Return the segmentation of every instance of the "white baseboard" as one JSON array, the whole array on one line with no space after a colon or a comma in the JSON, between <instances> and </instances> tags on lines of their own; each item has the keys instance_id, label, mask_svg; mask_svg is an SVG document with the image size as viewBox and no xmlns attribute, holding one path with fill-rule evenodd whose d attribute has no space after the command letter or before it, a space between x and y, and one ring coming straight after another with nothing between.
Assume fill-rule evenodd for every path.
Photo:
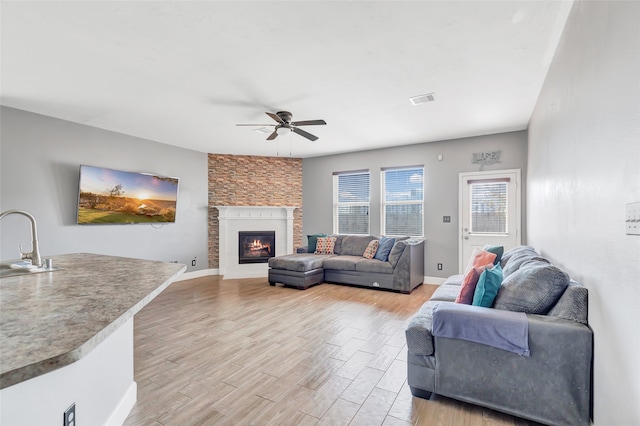
<instances>
[{"instance_id":1,"label":"white baseboard","mask_svg":"<svg viewBox=\"0 0 640 426\"><path fill-rule=\"evenodd\" d=\"M135 404L137 400L137 384L134 380L125 393L115 409L105 424L107 426L115 425L119 426L123 425L126 419L130 413Z\"/></svg>"},{"instance_id":2,"label":"white baseboard","mask_svg":"<svg viewBox=\"0 0 640 426\"><path fill-rule=\"evenodd\" d=\"M219 269L204 269L196 271L186 272L178 277L175 281L181 281L208 276L212 276L219 275Z\"/></svg>"},{"instance_id":3,"label":"white baseboard","mask_svg":"<svg viewBox=\"0 0 640 426\"><path fill-rule=\"evenodd\" d=\"M435 284L439 285L443 284L446 280L446 278L437 277L433 277L425 276L423 282L429 284Z\"/></svg>"},{"instance_id":4,"label":"white baseboard","mask_svg":"<svg viewBox=\"0 0 640 426\"><path fill-rule=\"evenodd\" d=\"M206 269L184 273L175 280L180 281L186 280L208 276L215 276L219 275L219 269ZM425 276L423 283L442 285L446 280L446 278ZM249 277L241 277L244 278L251 278ZM235 278L241 278L240 276Z\"/></svg>"}]
</instances>

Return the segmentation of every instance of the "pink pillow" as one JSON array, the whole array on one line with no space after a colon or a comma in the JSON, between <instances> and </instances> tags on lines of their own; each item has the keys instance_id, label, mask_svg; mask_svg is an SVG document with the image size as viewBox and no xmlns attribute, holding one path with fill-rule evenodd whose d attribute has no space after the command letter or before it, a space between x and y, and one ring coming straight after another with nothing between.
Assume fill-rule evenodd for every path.
<instances>
[{"instance_id":1,"label":"pink pillow","mask_svg":"<svg viewBox=\"0 0 640 426\"><path fill-rule=\"evenodd\" d=\"M465 275L474 267L478 267L486 265L490 263L493 264L497 256L496 254L479 248L475 248L471 255L468 263L464 273Z\"/></svg>"},{"instance_id":2,"label":"pink pillow","mask_svg":"<svg viewBox=\"0 0 640 426\"><path fill-rule=\"evenodd\" d=\"M475 290L480 276L485 269L487 265L483 266L475 266L470 269L465 276L459 293L455 301L457 303L459 303L471 305L473 300Z\"/></svg>"}]
</instances>

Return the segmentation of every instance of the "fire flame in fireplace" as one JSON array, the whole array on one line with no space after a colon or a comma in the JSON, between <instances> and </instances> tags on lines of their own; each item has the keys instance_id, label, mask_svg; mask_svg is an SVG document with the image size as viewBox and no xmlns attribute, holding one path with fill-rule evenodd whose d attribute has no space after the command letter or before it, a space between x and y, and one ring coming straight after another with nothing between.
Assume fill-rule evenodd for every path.
<instances>
[{"instance_id":1,"label":"fire flame in fireplace","mask_svg":"<svg viewBox=\"0 0 640 426\"><path fill-rule=\"evenodd\" d=\"M259 239L255 239L246 245L246 251L249 253L245 253L250 256L262 251L266 251L267 255L271 253L271 246L269 242L263 242Z\"/></svg>"}]
</instances>

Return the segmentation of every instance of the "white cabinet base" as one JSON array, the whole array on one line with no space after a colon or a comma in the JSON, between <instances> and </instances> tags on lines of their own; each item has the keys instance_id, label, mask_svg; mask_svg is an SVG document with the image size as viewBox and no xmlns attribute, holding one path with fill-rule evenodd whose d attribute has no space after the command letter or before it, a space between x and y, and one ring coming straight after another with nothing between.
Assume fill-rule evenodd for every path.
<instances>
[{"instance_id":1,"label":"white cabinet base","mask_svg":"<svg viewBox=\"0 0 640 426\"><path fill-rule=\"evenodd\" d=\"M133 317L89 353L74 363L59 369L0 390L0 424L16 426L45 425L55 425L62 424L64 411L75 402L77 425L122 425L136 401L137 387L133 373Z\"/></svg>"}]
</instances>

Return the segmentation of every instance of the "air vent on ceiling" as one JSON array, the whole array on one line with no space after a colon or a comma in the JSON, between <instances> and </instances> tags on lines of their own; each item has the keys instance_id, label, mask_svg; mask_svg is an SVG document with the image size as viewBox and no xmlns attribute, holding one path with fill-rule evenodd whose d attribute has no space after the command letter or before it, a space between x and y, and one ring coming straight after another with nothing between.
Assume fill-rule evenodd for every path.
<instances>
[{"instance_id":1,"label":"air vent on ceiling","mask_svg":"<svg viewBox=\"0 0 640 426\"><path fill-rule=\"evenodd\" d=\"M409 99L413 105L417 105L425 103L434 101L435 99L434 93L429 93L427 94L410 97Z\"/></svg>"}]
</instances>

